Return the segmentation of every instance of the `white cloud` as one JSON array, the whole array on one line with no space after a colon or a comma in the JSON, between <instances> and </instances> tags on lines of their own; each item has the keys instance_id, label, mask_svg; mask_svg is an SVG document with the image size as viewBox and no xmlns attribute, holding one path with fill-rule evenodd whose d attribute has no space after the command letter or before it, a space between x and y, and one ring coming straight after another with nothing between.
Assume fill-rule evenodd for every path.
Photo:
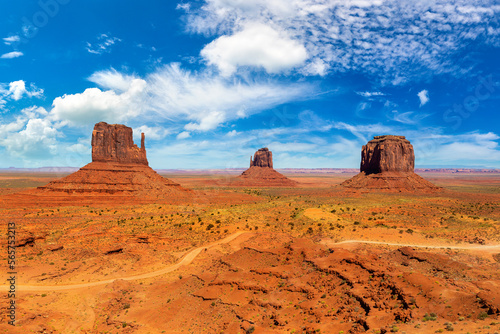
<instances>
[{"instance_id":1,"label":"white cloud","mask_svg":"<svg viewBox=\"0 0 500 334\"><path fill-rule=\"evenodd\" d=\"M416 153L416 162L421 165L450 165L448 166L459 165L494 166L498 167L498 161L500 161L500 151L498 141L500 138L497 134L491 132L485 133L473 132L454 135L442 135L438 133L424 133L420 132L415 134L416 138L413 143Z\"/></svg>"},{"instance_id":2,"label":"white cloud","mask_svg":"<svg viewBox=\"0 0 500 334\"><path fill-rule=\"evenodd\" d=\"M11 59L20 57L24 55L22 52L17 51L13 51L13 52L6 53L1 55L0 58L5 59Z\"/></svg>"},{"instance_id":3,"label":"white cloud","mask_svg":"<svg viewBox=\"0 0 500 334\"><path fill-rule=\"evenodd\" d=\"M201 72L195 73L183 70L178 64L172 64L159 69L147 77L148 87L148 99L145 103L158 115L164 118L178 121L184 119L188 120L190 124L186 129L203 131L210 130L221 123L240 119L287 102L304 99L311 95L313 87L307 84L294 84L282 85L269 80L263 82L239 79L227 79L209 72Z\"/></svg>"},{"instance_id":4,"label":"white cloud","mask_svg":"<svg viewBox=\"0 0 500 334\"><path fill-rule=\"evenodd\" d=\"M133 128L133 133L135 141L136 140L140 140L141 138L141 133L145 133L146 139L159 140L163 139L168 135L172 132L171 131L160 126L152 126L152 127L145 125L144 125L137 127Z\"/></svg>"},{"instance_id":5,"label":"white cloud","mask_svg":"<svg viewBox=\"0 0 500 334\"><path fill-rule=\"evenodd\" d=\"M420 100L420 105L421 107L428 103L429 101L430 100L428 91L424 89L417 94Z\"/></svg>"},{"instance_id":6,"label":"white cloud","mask_svg":"<svg viewBox=\"0 0 500 334\"><path fill-rule=\"evenodd\" d=\"M141 79L132 79L127 90L123 92L116 92L112 90L103 91L98 88L88 88L83 93L68 95L56 98L53 102L53 108L51 111L51 115L55 120L67 122L72 125L89 125L101 121L105 121L113 123L120 122L136 117L142 113L141 105L146 87L146 82Z\"/></svg>"},{"instance_id":7,"label":"white cloud","mask_svg":"<svg viewBox=\"0 0 500 334\"><path fill-rule=\"evenodd\" d=\"M186 131L179 133L176 138L180 140L185 139L190 137L190 133Z\"/></svg>"},{"instance_id":8,"label":"white cloud","mask_svg":"<svg viewBox=\"0 0 500 334\"><path fill-rule=\"evenodd\" d=\"M261 67L265 69L268 73L276 73L291 69L304 63L307 58L307 52L304 46L300 43L290 38L287 34L268 25L255 22L250 22L245 24L242 30L235 33L229 36L221 36L209 44L201 51L201 55L207 60L209 64L216 65L224 76L228 76L234 73L238 67L246 66Z\"/></svg>"},{"instance_id":9,"label":"white cloud","mask_svg":"<svg viewBox=\"0 0 500 334\"><path fill-rule=\"evenodd\" d=\"M306 62L302 51L286 60L292 61L285 69L301 65L300 71L305 74L325 74L331 71L343 72L352 70L379 75L384 83L398 85L414 78L422 78L432 74L446 73L459 77L473 70L466 61L462 62L455 60L473 40L484 45L499 46L498 29L494 28L500 9L494 0L442 0L430 1L370 0L353 0L349 1L329 0L205 0L201 6L188 3L178 9L186 9L187 27L189 31L215 37L214 41L204 50L204 56L227 73L231 73L239 66L264 66L269 63L269 69L274 72L280 70L272 66L274 58L265 56L267 50L274 50L265 41L260 48L253 44L253 39L244 35L248 26L270 27L291 42L304 47L307 54ZM237 45L251 53L246 55L234 50ZM239 43L245 40L249 42L249 46ZM252 54L256 55L255 59L251 60Z\"/></svg>"},{"instance_id":10,"label":"white cloud","mask_svg":"<svg viewBox=\"0 0 500 334\"><path fill-rule=\"evenodd\" d=\"M213 130L226 120L225 114L223 112L214 111L202 116L198 123L188 123L184 128L189 131L206 131Z\"/></svg>"},{"instance_id":11,"label":"white cloud","mask_svg":"<svg viewBox=\"0 0 500 334\"><path fill-rule=\"evenodd\" d=\"M38 89L35 85L31 84L30 88L32 89L28 90L27 91L25 82L23 80L19 80L17 81L11 82L9 85L9 89L10 97L15 100L19 100L25 95L29 97L41 97L43 93L43 89Z\"/></svg>"},{"instance_id":12,"label":"white cloud","mask_svg":"<svg viewBox=\"0 0 500 334\"><path fill-rule=\"evenodd\" d=\"M407 112L400 113L396 111L394 111L392 119L393 120L400 123L412 125L418 124L421 120L429 116L429 114L416 113L411 111Z\"/></svg>"},{"instance_id":13,"label":"white cloud","mask_svg":"<svg viewBox=\"0 0 500 334\"><path fill-rule=\"evenodd\" d=\"M377 92L377 91L375 92L355 92L359 95L368 98L379 96L385 96L385 94L381 92Z\"/></svg>"},{"instance_id":14,"label":"white cloud","mask_svg":"<svg viewBox=\"0 0 500 334\"><path fill-rule=\"evenodd\" d=\"M111 70L96 72L91 75L88 80L97 84L101 87L107 89L116 91L121 93L129 90L135 79L139 79L136 77L131 75L127 75L119 72L112 68Z\"/></svg>"},{"instance_id":15,"label":"white cloud","mask_svg":"<svg viewBox=\"0 0 500 334\"><path fill-rule=\"evenodd\" d=\"M112 37L106 34L101 34L95 39L98 40L94 43L87 42L86 45L86 50L90 53L99 55L104 53L108 53L111 51L111 47L118 42L121 42L122 40L116 37Z\"/></svg>"},{"instance_id":16,"label":"white cloud","mask_svg":"<svg viewBox=\"0 0 500 334\"><path fill-rule=\"evenodd\" d=\"M4 83L0 83L0 109L7 104L8 100L18 101L25 96L30 97L28 98L34 97L39 98L43 96L43 89L39 89L36 85L32 84L27 88L24 80L19 80L17 81L13 81L8 84Z\"/></svg>"},{"instance_id":17,"label":"white cloud","mask_svg":"<svg viewBox=\"0 0 500 334\"><path fill-rule=\"evenodd\" d=\"M71 125L88 125L102 120L110 122L132 122L140 119L142 124L149 121L163 121L168 120L179 123L183 123L186 131L206 131L213 130L223 123L240 119L287 102L304 99L312 94L313 86L306 84L281 85L268 80L263 82L227 79L209 71L201 72L191 72L181 69L179 64L171 64L160 68L143 78L121 73L113 69L94 73L89 79L101 88L88 88L82 93L64 95L54 100L51 116L54 120L66 122Z\"/></svg>"},{"instance_id":18,"label":"white cloud","mask_svg":"<svg viewBox=\"0 0 500 334\"><path fill-rule=\"evenodd\" d=\"M3 38L4 42L4 44L8 45L12 45L12 44L20 41L20 37L16 35L12 35L14 36L8 36L10 37Z\"/></svg>"},{"instance_id":19,"label":"white cloud","mask_svg":"<svg viewBox=\"0 0 500 334\"><path fill-rule=\"evenodd\" d=\"M238 135L239 133L235 130L233 130L227 133L226 134L227 137L234 137Z\"/></svg>"},{"instance_id":20,"label":"white cloud","mask_svg":"<svg viewBox=\"0 0 500 334\"><path fill-rule=\"evenodd\" d=\"M27 109L22 110L20 115L17 116L15 120L9 123L0 124L0 146L4 147L10 155L17 157L21 157L33 159L41 158L45 158L56 153L58 148L56 138L61 135L57 128L50 120L46 118L47 112L44 108L31 107Z\"/></svg>"}]
</instances>

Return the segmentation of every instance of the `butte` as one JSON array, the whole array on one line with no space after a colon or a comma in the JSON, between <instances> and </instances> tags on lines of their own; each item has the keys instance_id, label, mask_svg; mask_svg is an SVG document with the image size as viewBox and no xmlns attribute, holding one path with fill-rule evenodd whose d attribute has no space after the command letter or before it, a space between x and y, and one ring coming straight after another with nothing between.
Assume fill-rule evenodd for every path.
<instances>
[{"instance_id":1,"label":"butte","mask_svg":"<svg viewBox=\"0 0 500 334\"><path fill-rule=\"evenodd\" d=\"M133 133L131 128L120 124L108 124L104 122L95 124L92 136L92 162L86 165L76 172L58 180L53 181L45 186L37 188L37 192L50 193L59 193L89 195L101 195L106 194L139 197L143 199L149 199L171 197L184 197L192 191L183 188L178 184L157 174L148 164L144 142L146 137L142 132L140 149L133 141Z\"/></svg>"},{"instance_id":2,"label":"butte","mask_svg":"<svg viewBox=\"0 0 500 334\"><path fill-rule=\"evenodd\" d=\"M382 136L377 136L362 147L360 173L350 179L344 181L341 185L346 188L364 190L378 190L402 192L432 192L441 189L418 175L414 171L414 167L415 159L413 147L409 141L403 136L386 135Z\"/></svg>"},{"instance_id":3,"label":"butte","mask_svg":"<svg viewBox=\"0 0 500 334\"><path fill-rule=\"evenodd\" d=\"M231 182L231 185L238 186L253 186L284 187L295 187L298 183L288 178L273 169L273 163L272 152L267 148L260 148L254 155L253 160L250 156L250 167L239 176Z\"/></svg>"}]
</instances>

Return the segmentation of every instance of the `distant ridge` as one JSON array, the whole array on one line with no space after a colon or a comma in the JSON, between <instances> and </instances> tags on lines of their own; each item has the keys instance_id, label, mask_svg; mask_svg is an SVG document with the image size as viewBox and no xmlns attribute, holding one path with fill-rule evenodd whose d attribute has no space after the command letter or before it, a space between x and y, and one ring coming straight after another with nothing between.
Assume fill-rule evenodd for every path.
<instances>
[{"instance_id":1,"label":"distant ridge","mask_svg":"<svg viewBox=\"0 0 500 334\"><path fill-rule=\"evenodd\" d=\"M241 174L247 168L209 169L153 169L157 172L163 174ZM331 174L354 173L359 173L359 168L276 168L275 170L283 173L292 174L307 174L305 173L315 174L326 173ZM500 173L500 169L496 168L415 168L415 172L420 173ZM50 167L24 168L10 167L8 168L0 168L0 173L10 173L26 172L41 173L72 173L80 169L77 167Z\"/></svg>"}]
</instances>

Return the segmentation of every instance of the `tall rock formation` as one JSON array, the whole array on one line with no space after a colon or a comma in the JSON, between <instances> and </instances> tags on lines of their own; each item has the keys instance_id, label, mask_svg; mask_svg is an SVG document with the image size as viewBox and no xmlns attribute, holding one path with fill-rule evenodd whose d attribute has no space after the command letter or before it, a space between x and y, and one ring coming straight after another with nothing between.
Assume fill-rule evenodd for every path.
<instances>
[{"instance_id":1,"label":"tall rock formation","mask_svg":"<svg viewBox=\"0 0 500 334\"><path fill-rule=\"evenodd\" d=\"M83 167L76 172L58 180L53 181L45 186L37 188L41 192L93 195L106 194L112 194L139 197L144 199L172 197L183 198L191 192L183 188L178 184L157 174L148 164L146 153L144 132L142 135L140 148L134 144L132 129L124 125L101 122L95 125L92 135L92 162Z\"/></svg>"},{"instance_id":2,"label":"tall rock formation","mask_svg":"<svg viewBox=\"0 0 500 334\"><path fill-rule=\"evenodd\" d=\"M111 125L104 122L99 122L94 127L92 135L92 162L108 162L127 163L147 165L146 150L144 145L145 137L144 133L141 134L141 147L139 148L133 143L133 133L131 128L120 124L113 124Z\"/></svg>"},{"instance_id":3,"label":"tall rock formation","mask_svg":"<svg viewBox=\"0 0 500 334\"><path fill-rule=\"evenodd\" d=\"M373 189L393 191L433 191L441 189L414 173L414 167L415 157L413 147L409 141L403 136L386 135L384 136L377 136L362 147L360 169L360 173L352 178L343 182L341 186L354 189Z\"/></svg>"},{"instance_id":4,"label":"tall rock formation","mask_svg":"<svg viewBox=\"0 0 500 334\"><path fill-rule=\"evenodd\" d=\"M272 153L268 148L260 148L254 155L253 161L251 156L250 160L250 167L264 167L273 168Z\"/></svg>"},{"instance_id":5,"label":"tall rock formation","mask_svg":"<svg viewBox=\"0 0 500 334\"><path fill-rule=\"evenodd\" d=\"M255 153L253 159L250 157L250 168L243 172L240 176L233 180L230 184L234 186L257 186L280 187L292 187L297 185L297 182L289 179L275 170L273 168L273 163L272 152L267 148L261 148Z\"/></svg>"},{"instance_id":6,"label":"tall rock formation","mask_svg":"<svg viewBox=\"0 0 500 334\"><path fill-rule=\"evenodd\" d=\"M415 158L413 148L410 142L402 136L385 135L387 136L377 136L362 147L362 157L360 171L368 175L371 174L386 172L414 172L414 162Z\"/></svg>"}]
</instances>

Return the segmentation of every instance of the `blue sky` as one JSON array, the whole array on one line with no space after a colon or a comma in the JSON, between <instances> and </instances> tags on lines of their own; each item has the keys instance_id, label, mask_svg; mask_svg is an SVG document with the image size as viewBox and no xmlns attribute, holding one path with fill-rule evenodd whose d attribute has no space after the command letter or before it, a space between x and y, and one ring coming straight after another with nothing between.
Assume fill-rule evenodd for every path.
<instances>
[{"instance_id":1,"label":"blue sky","mask_svg":"<svg viewBox=\"0 0 500 334\"><path fill-rule=\"evenodd\" d=\"M153 168L225 168L246 167L250 156L259 148L267 146L273 151L275 168L359 167L361 147L375 135L394 134L406 136L414 145L417 166L443 166L500 167L500 5L494 0L419 1L383 0L232 0L177 1L53 0L31 1L0 2L0 167L81 166L90 162L90 135L95 122L121 123L133 127L137 139L145 131L149 163Z\"/></svg>"}]
</instances>

